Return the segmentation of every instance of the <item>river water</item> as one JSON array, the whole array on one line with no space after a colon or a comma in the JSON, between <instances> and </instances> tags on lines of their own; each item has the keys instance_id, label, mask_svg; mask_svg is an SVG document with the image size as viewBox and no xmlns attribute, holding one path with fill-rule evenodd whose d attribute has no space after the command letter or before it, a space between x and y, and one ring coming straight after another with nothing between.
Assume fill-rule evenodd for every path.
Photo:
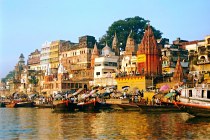
<instances>
[{"instance_id":1,"label":"river water","mask_svg":"<svg viewBox=\"0 0 210 140\"><path fill-rule=\"evenodd\" d=\"M151 113L131 112L117 111L93 113L85 113L81 112L69 113L53 113L51 109L23 108L0 108L0 139L23 139L54 140L63 139L82 139L86 140L99 139L121 139L125 140L146 139L152 140L157 139L200 139L210 139L210 119L204 118L197 118L190 115L186 113L157 113L153 114Z\"/></svg>"}]
</instances>

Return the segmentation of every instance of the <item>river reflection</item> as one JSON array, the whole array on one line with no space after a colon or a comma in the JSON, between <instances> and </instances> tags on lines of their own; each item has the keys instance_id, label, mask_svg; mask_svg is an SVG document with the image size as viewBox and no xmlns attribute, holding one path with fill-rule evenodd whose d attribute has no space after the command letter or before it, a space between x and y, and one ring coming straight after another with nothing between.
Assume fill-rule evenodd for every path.
<instances>
[{"instance_id":1,"label":"river reflection","mask_svg":"<svg viewBox=\"0 0 210 140\"><path fill-rule=\"evenodd\" d=\"M20 108L11 109L5 108L0 108L0 139L45 139L43 140L52 139L130 139L197 139L210 139L210 121L199 119L199 121L195 121L193 117L185 113L170 113L142 114L139 112L125 112L121 111L113 112L87 113L80 112L70 113L52 113L51 109Z\"/></svg>"}]
</instances>

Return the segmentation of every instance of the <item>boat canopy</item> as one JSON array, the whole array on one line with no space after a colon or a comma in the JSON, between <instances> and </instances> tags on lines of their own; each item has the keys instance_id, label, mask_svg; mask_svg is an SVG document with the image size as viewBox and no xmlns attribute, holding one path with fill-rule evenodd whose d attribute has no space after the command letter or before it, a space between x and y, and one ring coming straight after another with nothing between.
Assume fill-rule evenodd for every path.
<instances>
[{"instance_id":1,"label":"boat canopy","mask_svg":"<svg viewBox=\"0 0 210 140\"><path fill-rule=\"evenodd\" d=\"M165 98L169 98L177 94L175 92L171 92L169 93L164 96Z\"/></svg>"},{"instance_id":2,"label":"boat canopy","mask_svg":"<svg viewBox=\"0 0 210 140\"><path fill-rule=\"evenodd\" d=\"M79 94L85 89L81 88L79 89L74 93L73 94L69 94L67 98L70 98Z\"/></svg>"}]
</instances>

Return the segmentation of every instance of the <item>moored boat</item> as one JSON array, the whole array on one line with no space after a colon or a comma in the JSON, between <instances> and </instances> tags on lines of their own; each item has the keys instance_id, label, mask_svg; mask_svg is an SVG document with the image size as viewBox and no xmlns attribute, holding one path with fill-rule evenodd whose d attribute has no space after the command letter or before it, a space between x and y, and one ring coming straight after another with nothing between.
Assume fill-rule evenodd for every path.
<instances>
[{"instance_id":1,"label":"moored boat","mask_svg":"<svg viewBox=\"0 0 210 140\"><path fill-rule=\"evenodd\" d=\"M129 103L125 104L118 104L118 106L124 110L131 111L139 111L140 109L136 103Z\"/></svg>"},{"instance_id":2,"label":"moored boat","mask_svg":"<svg viewBox=\"0 0 210 140\"><path fill-rule=\"evenodd\" d=\"M210 117L210 104L201 104L189 103L177 102L174 104L178 106L177 107L186 112L192 115L199 117Z\"/></svg>"},{"instance_id":3,"label":"moored boat","mask_svg":"<svg viewBox=\"0 0 210 140\"><path fill-rule=\"evenodd\" d=\"M6 106L5 102L0 102L0 107L6 107Z\"/></svg>"},{"instance_id":4,"label":"moored boat","mask_svg":"<svg viewBox=\"0 0 210 140\"><path fill-rule=\"evenodd\" d=\"M208 84L203 84L201 85L196 85L195 87L191 88L186 88L186 87L182 89L180 97L180 101L178 102L173 103L182 110L192 115L202 117L210 117L210 85Z\"/></svg>"},{"instance_id":5,"label":"moored boat","mask_svg":"<svg viewBox=\"0 0 210 140\"><path fill-rule=\"evenodd\" d=\"M81 102L77 104L77 106L80 112L81 111L94 112L99 111L101 105L98 101L94 99L95 100L90 100L86 102Z\"/></svg>"},{"instance_id":6,"label":"moored boat","mask_svg":"<svg viewBox=\"0 0 210 140\"><path fill-rule=\"evenodd\" d=\"M34 106L38 108L53 108L53 104L35 104Z\"/></svg>"},{"instance_id":7,"label":"moored boat","mask_svg":"<svg viewBox=\"0 0 210 140\"><path fill-rule=\"evenodd\" d=\"M10 103L6 104L6 107L9 108L24 107L34 107L34 102L30 101L11 101Z\"/></svg>"},{"instance_id":8,"label":"moored boat","mask_svg":"<svg viewBox=\"0 0 210 140\"><path fill-rule=\"evenodd\" d=\"M181 110L177 107L174 105L152 105L138 104L138 106L139 106L141 111L147 113L152 112L156 113L165 112L180 112Z\"/></svg>"},{"instance_id":9,"label":"moored boat","mask_svg":"<svg viewBox=\"0 0 210 140\"><path fill-rule=\"evenodd\" d=\"M57 101L53 101L53 110L56 112L72 112L76 110L77 106L77 104L75 103L73 103L68 100L59 100Z\"/></svg>"},{"instance_id":10,"label":"moored boat","mask_svg":"<svg viewBox=\"0 0 210 140\"><path fill-rule=\"evenodd\" d=\"M13 102L11 102L7 104L6 103L6 108L12 108L16 107L17 102L11 101Z\"/></svg>"},{"instance_id":11,"label":"moored boat","mask_svg":"<svg viewBox=\"0 0 210 140\"><path fill-rule=\"evenodd\" d=\"M15 106L16 107L34 107L35 102L30 101L26 101L24 102L17 102Z\"/></svg>"}]
</instances>

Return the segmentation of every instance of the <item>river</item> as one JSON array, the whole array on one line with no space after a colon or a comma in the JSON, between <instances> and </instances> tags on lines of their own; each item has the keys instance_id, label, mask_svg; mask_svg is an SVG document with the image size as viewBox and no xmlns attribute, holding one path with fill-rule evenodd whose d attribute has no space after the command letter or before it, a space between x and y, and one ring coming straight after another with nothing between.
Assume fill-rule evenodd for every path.
<instances>
[{"instance_id":1,"label":"river","mask_svg":"<svg viewBox=\"0 0 210 140\"><path fill-rule=\"evenodd\" d=\"M89 113L78 112L72 113L53 113L51 109L23 108L0 108L0 139L22 139L57 140L62 139L82 139L86 140L99 139L121 139L125 140L146 139L160 139L210 139L210 119L204 118L197 118L190 115L186 113L157 113L153 114L149 113L133 112L113 111L109 112Z\"/></svg>"}]
</instances>

